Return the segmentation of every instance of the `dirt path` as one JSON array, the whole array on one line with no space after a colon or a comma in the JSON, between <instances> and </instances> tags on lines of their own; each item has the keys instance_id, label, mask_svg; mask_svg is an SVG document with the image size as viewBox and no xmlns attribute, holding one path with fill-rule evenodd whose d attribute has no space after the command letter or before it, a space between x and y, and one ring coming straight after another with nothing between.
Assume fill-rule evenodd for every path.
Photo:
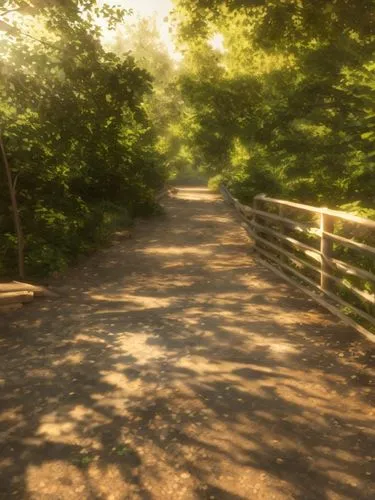
<instances>
[{"instance_id":1,"label":"dirt path","mask_svg":"<svg viewBox=\"0 0 375 500\"><path fill-rule=\"evenodd\" d=\"M2 322L0 338L0 499L163 499L263 499L375 499L375 435L374 382L375 348L277 279L250 256L249 243L228 207L218 198L202 189L186 188L165 202L167 215L139 223L132 240L124 241L96 255L86 267L67 276L65 284L71 295L58 300L38 302Z\"/></svg>"}]
</instances>

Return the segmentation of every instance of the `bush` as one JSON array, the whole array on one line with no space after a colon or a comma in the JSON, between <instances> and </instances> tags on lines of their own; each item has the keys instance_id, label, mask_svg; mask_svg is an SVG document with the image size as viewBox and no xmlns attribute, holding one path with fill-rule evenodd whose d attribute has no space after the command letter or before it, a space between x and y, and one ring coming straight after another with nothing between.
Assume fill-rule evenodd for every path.
<instances>
[{"instance_id":1,"label":"bush","mask_svg":"<svg viewBox=\"0 0 375 500\"><path fill-rule=\"evenodd\" d=\"M271 169L267 168L262 165L251 163L246 171L240 176L229 177L227 185L232 194L244 203L251 204L254 197L259 194L265 194L269 196L280 196L282 193L282 188L278 179Z\"/></svg>"},{"instance_id":2,"label":"bush","mask_svg":"<svg viewBox=\"0 0 375 500\"><path fill-rule=\"evenodd\" d=\"M210 178L208 182L208 189L214 193L219 193L221 184L223 184L223 176L220 174Z\"/></svg>"}]
</instances>

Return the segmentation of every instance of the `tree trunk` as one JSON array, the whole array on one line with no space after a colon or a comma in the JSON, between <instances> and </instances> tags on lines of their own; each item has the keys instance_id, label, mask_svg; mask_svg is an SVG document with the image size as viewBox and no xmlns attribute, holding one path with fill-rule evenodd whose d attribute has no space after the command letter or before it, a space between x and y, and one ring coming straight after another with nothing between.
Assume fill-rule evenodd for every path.
<instances>
[{"instance_id":1,"label":"tree trunk","mask_svg":"<svg viewBox=\"0 0 375 500\"><path fill-rule=\"evenodd\" d=\"M9 165L3 141L1 131L0 134L0 147L7 179L10 196L11 200L13 217L15 230L17 238L18 256L18 270L20 278L24 279L25 275L24 270L24 240L21 222L19 214L15 186L13 182L12 175Z\"/></svg>"}]
</instances>

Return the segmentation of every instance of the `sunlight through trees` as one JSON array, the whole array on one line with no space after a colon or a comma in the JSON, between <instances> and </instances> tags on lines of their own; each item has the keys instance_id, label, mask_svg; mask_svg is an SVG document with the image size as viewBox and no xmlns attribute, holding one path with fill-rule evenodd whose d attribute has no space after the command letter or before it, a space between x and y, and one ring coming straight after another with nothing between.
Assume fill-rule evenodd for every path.
<instances>
[{"instance_id":1,"label":"sunlight through trees","mask_svg":"<svg viewBox=\"0 0 375 500\"><path fill-rule=\"evenodd\" d=\"M152 212L154 192L180 171L214 177L211 186L224 181L236 196L249 203L258 192L287 197L305 203L321 204L351 210L371 218L374 214L375 170L374 152L375 122L374 0L353 3L348 0L228 1L176 0L170 13L168 0L159 5L121 1L121 7L92 0L71 0L57 3L46 0L6 0L0 10L0 126L15 188L24 235L26 273L43 274L66 268L73 258L107 240L112 231L138 213ZM5 172L2 167L0 202L0 274L12 275L17 263L17 242ZM144 16L129 15L132 7Z\"/></svg>"}]
</instances>

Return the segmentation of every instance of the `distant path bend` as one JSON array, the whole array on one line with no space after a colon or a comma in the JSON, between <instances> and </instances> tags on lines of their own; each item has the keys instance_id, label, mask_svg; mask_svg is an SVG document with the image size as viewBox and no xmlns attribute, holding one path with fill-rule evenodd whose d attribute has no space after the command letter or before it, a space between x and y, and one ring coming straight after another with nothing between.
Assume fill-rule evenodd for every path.
<instances>
[{"instance_id":1,"label":"distant path bend","mask_svg":"<svg viewBox=\"0 0 375 500\"><path fill-rule=\"evenodd\" d=\"M123 240L97 254L82 268L71 272L65 279L62 299L36 302L1 322L0 346L0 499L184 499L253 500L289 499L310 500L375 499L375 439L374 382L375 348L359 335L344 326L274 276L251 255L249 243L235 216L219 197L202 188L183 188L164 202L166 215L138 223L131 240Z\"/></svg>"}]
</instances>

